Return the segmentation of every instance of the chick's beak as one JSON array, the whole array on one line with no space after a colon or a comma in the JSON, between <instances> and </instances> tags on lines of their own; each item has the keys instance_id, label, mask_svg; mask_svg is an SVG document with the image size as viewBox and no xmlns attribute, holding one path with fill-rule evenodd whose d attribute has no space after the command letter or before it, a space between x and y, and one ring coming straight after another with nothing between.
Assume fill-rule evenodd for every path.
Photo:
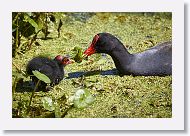
<instances>
[{"instance_id":1,"label":"chick's beak","mask_svg":"<svg viewBox=\"0 0 190 136\"><path fill-rule=\"evenodd\" d=\"M69 62L68 60L67 64L71 64L75 62L73 59L69 59Z\"/></svg>"},{"instance_id":2,"label":"chick's beak","mask_svg":"<svg viewBox=\"0 0 190 136\"><path fill-rule=\"evenodd\" d=\"M65 66L69 64L71 64L75 62L73 59L69 58L68 58L64 60L63 59L62 64Z\"/></svg>"}]
</instances>

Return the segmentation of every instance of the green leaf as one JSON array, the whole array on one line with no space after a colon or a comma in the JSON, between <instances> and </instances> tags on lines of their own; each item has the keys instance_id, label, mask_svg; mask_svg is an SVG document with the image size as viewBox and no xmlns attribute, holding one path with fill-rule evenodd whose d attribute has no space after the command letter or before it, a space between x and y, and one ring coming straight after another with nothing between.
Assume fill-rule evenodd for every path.
<instances>
[{"instance_id":1,"label":"green leaf","mask_svg":"<svg viewBox=\"0 0 190 136\"><path fill-rule=\"evenodd\" d=\"M12 29L12 33L16 31L17 30L16 26L15 28L13 24Z\"/></svg>"},{"instance_id":2,"label":"green leaf","mask_svg":"<svg viewBox=\"0 0 190 136\"><path fill-rule=\"evenodd\" d=\"M93 97L95 96L89 95L86 99L85 101L88 105L94 102L95 98Z\"/></svg>"},{"instance_id":3,"label":"green leaf","mask_svg":"<svg viewBox=\"0 0 190 136\"><path fill-rule=\"evenodd\" d=\"M48 77L44 74L40 73L40 72L36 70L31 72L35 75L33 76L35 76L40 80L46 83L47 84L51 83L51 80L48 78L50 77Z\"/></svg>"},{"instance_id":4,"label":"green leaf","mask_svg":"<svg viewBox=\"0 0 190 136\"><path fill-rule=\"evenodd\" d=\"M46 110L50 111L54 111L55 109L55 104L54 104L52 99L48 97L43 97L42 100L43 106Z\"/></svg>"},{"instance_id":5,"label":"green leaf","mask_svg":"<svg viewBox=\"0 0 190 136\"><path fill-rule=\"evenodd\" d=\"M74 62L81 63L82 62L83 56L82 48L76 46L73 50L75 52L73 56L75 56L72 58L76 61Z\"/></svg>"},{"instance_id":6,"label":"green leaf","mask_svg":"<svg viewBox=\"0 0 190 136\"><path fill-rule=\"evenodd\" d=\"M78 108L83 108L87 107L95 101L95 98L91 95L89 91L81 89L77 90L74 96L74 98L73 102L75 107Z\"/></svg>"},{"instance_id":7,"label":"green leaf","mask_svg":"<svg viewBox=\"0 0 190 136\"><path fill-rule=\"evenodd\" d=\"M24 21L29 23L34 27L36 32L40 31L39 30L39 27L37 23L31 18L30 17L29 15L25 14L24 15Z\"/></svg>"},{"instance_id":8,"label":"green leaf","mask_svg":"<svg viewBox=\"0 0 190 136\"><path fill-rule=\"evenodd\" d=\"M32 16L34 14L31 12L25 12L28 16Z\"/></svg>"}]
</instances>

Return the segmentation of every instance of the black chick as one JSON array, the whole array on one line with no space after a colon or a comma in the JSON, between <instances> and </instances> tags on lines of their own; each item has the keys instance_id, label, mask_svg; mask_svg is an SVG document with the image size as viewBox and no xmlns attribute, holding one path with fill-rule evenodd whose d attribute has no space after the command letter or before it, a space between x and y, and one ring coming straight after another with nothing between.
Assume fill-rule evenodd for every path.
<instances>
[{"instance_id":1,"label":"black chick","mask_svg":"<svg viewBox=\"0 0 190 136\"><path fill-rule=\"evenodd\" d=\"M45 57L36 57L29 61L27 65L26 70L27 74L31 75L33 81L36 83L39 80L33 75L32 71L34 71L36 70L46 75L51 81L50 85L52 86L57 84L63 79L64 75L64 67L67 65L72 63L73 61L68 57L64 57L60 55L57 55L53 60L49 58ZM48 85L44 82L41 82L41 83L38 88L39 89L43 89ZM47 87L46 90L49 90Z\"/></svg>"}]
</instances>

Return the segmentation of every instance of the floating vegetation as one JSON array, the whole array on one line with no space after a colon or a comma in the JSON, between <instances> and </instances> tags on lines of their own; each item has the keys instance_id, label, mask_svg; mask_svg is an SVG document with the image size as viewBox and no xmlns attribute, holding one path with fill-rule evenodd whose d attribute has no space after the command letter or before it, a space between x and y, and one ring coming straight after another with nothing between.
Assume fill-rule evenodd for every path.
<instances>
[{"instance_id":1,"label":"floating vegetation","mask_svg":"<svg viewBox=\"0 0 190 136\"><path fill-rule=\"evenodd\" d=\"M12 33L13 43L13 56L12 79L13 83L12 87L13 91L12 102L12 117L17 118L23 118L27 117L32 118L172 118L172 76L161 77L155 76L134 76L129 75L121 77L117 74L113 61L109 55L95 54L84 60L83 51L89 47L95 34L102 32L108 32L118 37L122 42L128 48L130 53L135 53L143 51L155 45L164 41L168 41L172 39L172 18L171 13L82 13L23 13L17 13L15 12L12 19L13 23ZM26 66L29 60L37 56L41 56L45 55L52 58L60 54L68 54L77 62L65 67L65 78L49 92L39 91L34 91L35 89L31 82L31 79L25 75ZM35 92L33 96L31 101L31 92ZM49 81L45 79L46 83Z\"/></svg>"},{"instance_id":2,"label":"floating vegetation","mask_svg":"<svg viewBox=\"0 0 190 136\"><path fill-rule=\"evenodd\" d=\"M75 107L78 108L84 108L88 106L94 102L95 101L95 97L91 95L89 91L85 89L80 89L76 91L76 93L72 96L71 96L69 100L71 101L69 102L73 102Z\"/></svg>"}]
</instances>

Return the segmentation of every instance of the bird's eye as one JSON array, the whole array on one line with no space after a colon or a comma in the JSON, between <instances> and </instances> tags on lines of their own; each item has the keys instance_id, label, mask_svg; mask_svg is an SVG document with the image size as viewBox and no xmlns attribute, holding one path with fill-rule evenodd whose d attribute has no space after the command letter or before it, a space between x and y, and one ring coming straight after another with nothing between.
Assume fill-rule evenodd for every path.
<instances>
[{"instance_id":1,"label":"bird's eye","mask_svg":"<svg viewBox=\"0 0 190 136\"><path fill-rule=\"evenodd\" d=\"M69 60L70 59L66 58L65 57L64 62L68 62Z\"/></svg>"}]
</instances>

